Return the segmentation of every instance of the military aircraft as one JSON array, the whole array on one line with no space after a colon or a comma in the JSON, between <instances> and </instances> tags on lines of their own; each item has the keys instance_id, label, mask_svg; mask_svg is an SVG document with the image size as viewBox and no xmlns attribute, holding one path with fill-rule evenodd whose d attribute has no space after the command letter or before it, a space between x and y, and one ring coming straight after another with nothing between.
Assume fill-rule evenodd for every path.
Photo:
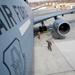
<instances>
[{"instance_id":1,"label":"military aircraft","mask_svg":"<svg viewBox=\"0 0 75 75\"><path fill-rule=\"evenodd\" d=\"M34 47L33 38L34 38L33 35L33 25L40 22L44 23L43 22L43 21L49 19L53 17L55 18L55 23L54 21L53 28L54 28L56 33L61 36L63 36L69 32L70 30L70 24L67 22L57 17L58 15L62 15L66 14L73 13L75 12L75 10L68 10L60 12L58 12L50 14L44 16L40 16L36 18L34 18L32 14L33 14L33 13L26 0L25 1L21 0L0 0L0 74L3 75L31 75L30 72L32 63L33 53L33 45Z\"/></svg>"}]
</instances>

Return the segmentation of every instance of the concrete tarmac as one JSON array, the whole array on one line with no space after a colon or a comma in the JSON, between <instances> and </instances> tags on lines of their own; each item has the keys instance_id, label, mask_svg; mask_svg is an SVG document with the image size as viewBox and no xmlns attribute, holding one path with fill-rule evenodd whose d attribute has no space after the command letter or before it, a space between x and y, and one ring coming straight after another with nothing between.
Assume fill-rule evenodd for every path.
<instances>
[{"instance_id":1,"label":"concrete tarmac","mask_svg":"<svg viewBox=\"0 0 75 75\"><path fill-rule=\"evenodd\" d=\"M75 34L74 36L75 32L75 21L71 23L71 31L67 34L65 39L55 39L52 37L50 32L46 32L41 34L41 38L39 40L37 34L34 38L34 49L33 62L32 66L31 75L75 75ZM74 15L75 17L75 14L71 15L67 15L62 18L69 21L71 21L75 20ZM48 50L47 45L47 44L46 40L50 39L51 39L52 44L51 49L52 47L52 51ZM55 20L51 19L49 21L48 19L45 23L45 25L52 25L52 22ZM41 24L37 24L36 26L35 24L35 28L39 25Z\"/></svg>"}]
</instances>

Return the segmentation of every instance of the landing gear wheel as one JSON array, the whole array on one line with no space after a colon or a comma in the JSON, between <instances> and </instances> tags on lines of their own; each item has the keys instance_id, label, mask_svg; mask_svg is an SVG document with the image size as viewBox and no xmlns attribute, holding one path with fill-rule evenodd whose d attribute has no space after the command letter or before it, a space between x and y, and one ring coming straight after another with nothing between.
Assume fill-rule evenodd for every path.
<instances>
[{"instance_id":1,"label":"landing gear wheel","mask_svg":"<svg viewBox=\"0 0 75 75\"><path fill-rule=\"evenodd\" d=\"M45 26L43 27L44 31L47 31L47 27Z\"/></svg>"},{"instance_id":2,"label":"landing gear wheel","mask_svg":"<svg viewBox=\"0 0 75 75\"><path fill-rule=\"evenodd\" d=\"M47 27L46 26L40 27L42 26L39 26L39 30L40 32L47 31Z\"/></svg>"},{"instance_id":3,"label":"landing gear wheel","mask_svg":"<svg viewBox=\"0 0 75 75\"><path fill-rule=\"evenodd\" d=\"M42 28L43 27L39 26L39 31L42 32Z\"/></svg>"}]
</instances>

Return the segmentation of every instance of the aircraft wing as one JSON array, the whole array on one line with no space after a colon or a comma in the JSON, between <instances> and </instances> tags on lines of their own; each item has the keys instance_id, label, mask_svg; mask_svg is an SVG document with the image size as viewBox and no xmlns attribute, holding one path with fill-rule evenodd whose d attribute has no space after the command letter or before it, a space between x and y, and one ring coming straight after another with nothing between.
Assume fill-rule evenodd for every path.
<instances>
[{"instance_id":1,"label":"aircraft wing","mask_svg":"<svg viewBox=\"0 0 75 75\"><path fill-rule=\"evenodd\" d=\"M71 9L73 10L68 10L57 12L50 14L42 16L41 16L34 18L34 24L38 23L43 21L54 17L55 18L57 18L57 16L62 15L63 16L65 14L70 14L75 13L75 9Z\"/></svg>"},{"instance_id":2,"label":"aircraft wing","mask_svg":"<svg viewBox=\"0 0 75 75\"><path fill-rule=\"evenodd\" d=\"M40 5L42 6L38 6L32 9L32 11L36 10L45 6L47 5Z\"/></svg>"}]
</instances>

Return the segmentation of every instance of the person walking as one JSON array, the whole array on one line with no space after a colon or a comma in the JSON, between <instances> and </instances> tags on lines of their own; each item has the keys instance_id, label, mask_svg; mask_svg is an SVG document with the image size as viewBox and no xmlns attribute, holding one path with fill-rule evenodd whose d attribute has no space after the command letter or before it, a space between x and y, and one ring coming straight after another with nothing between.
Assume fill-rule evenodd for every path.
<instances>
[{"instance_id":1,"label":"person walking","mask_svg":"<svg viewBox=\"0 0 75 75\"><path fill-rule=\"evenodd\" d=\"M48 44L48 49L52 51L51 45L52 45L50 38L49 40L46 40L46 41Z\"/></svg>"},{"instance_id":2,"label":"person walking","mask_svg":"<svg viewBox=\"0 0 75 75\"><path fill-rule=\"evenodd\" d=\"M38 39L40 39L40 37L41 33L39 31L38 33Z\"/></svg>"}]
</instances>

